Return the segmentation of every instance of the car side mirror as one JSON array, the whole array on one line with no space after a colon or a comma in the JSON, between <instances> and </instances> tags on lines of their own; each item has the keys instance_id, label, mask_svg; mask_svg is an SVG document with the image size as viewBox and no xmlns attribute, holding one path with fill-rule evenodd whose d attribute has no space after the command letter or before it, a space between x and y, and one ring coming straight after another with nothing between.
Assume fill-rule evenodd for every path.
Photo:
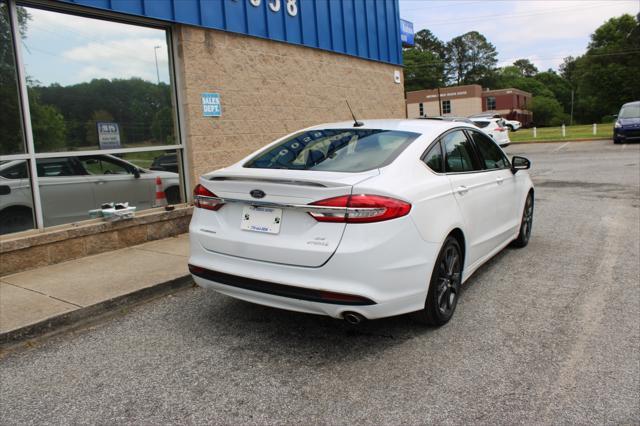
<instances>
[{"instance_id":1,"label":"car side mirror","mask_svg":"<svg viewBox=\"0 0 640 426\"><path fill-rule=\"evenodd\" d=\"M141 175L139 169L134 167L132 171L133 171L133 174L136 179L139 178L140 178Z\"/></svg>"},{"instance_id":2,"label":"car side mirror","mask_svg":"<svg viewBox=\"0 0 640 426\"><path fill-rule=\"evenodd\" d=\"M511 164L511 170L513 174L517 173L518 170L525 170L530 169L531 163L527 158L519 156L513 156Z\"/></svg>"}]
</instances>

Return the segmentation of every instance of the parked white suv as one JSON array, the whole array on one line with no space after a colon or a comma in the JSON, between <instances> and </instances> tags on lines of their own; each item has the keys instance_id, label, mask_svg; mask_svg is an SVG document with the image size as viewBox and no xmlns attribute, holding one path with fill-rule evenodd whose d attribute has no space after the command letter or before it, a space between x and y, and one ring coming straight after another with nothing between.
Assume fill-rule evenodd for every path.
<instances>
[{"instance_id":1,"label":"parked white suv","mask_svg":"<svg viewBox=\"0 0 640 426\"><path fill-rule=\"evenodd\" d=\"M169 203L180 203L180 194L178 173L147 170L111 155L92 155L90 156L37 159L37 169L40 185L40 192L45 226L49 226L89 219L88 211L108 202L128 202L139 210L151 208L155 199L155 178L160 176ZM0 161L0 234L25 230L33 227L33 204L26 161L22 160Z\"/></svg>"},{"instance_id":2,"label":"parked white suv","mask_svg":"<svg viewBox=\"0 0 640 426\"><path fill-rule=\"evenodd\" d=\"M510 120L504 119L506 127L508 127L510 131L514 132L518 130L522 127L522 123L520 121L514 120Z\"/></svg>"},{"instance_id":3,"label":"parked white suv","mask_svg":"<svg viewBox=\"0 0 640 426\"><path fill-rule=\"evenodd\" d=\"M500 118L481 117L470 117L474 124L490 136L503 148L511 144L507 127L504 119Z\"/></svg>"}]
</instances>

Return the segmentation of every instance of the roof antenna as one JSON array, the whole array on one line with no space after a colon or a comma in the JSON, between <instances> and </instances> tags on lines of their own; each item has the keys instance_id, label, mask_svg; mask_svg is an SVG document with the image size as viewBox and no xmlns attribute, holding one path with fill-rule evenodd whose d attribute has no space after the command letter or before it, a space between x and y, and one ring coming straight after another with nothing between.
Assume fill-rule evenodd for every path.
<instances>
[{"instance_id":1,"label":"roof antenna","mask_svg":"<svg viewBox=\"0 0 640 426\"><path fill-rule=\"evenodd\" d=\"M354 122L353 128L354 127L360 127L364 125L364 123L357 121L355 115L348 102L349 101L345 99L345 100L353 118Z\"/></svg>"}]
</instances>

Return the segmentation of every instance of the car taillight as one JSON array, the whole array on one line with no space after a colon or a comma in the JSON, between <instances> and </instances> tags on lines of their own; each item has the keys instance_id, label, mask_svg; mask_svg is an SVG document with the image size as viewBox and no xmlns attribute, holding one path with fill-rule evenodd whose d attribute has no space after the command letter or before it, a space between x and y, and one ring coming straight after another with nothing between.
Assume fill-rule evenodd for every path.
<instances>
[{"instance_id":1,"label":"car taillight","mask_svg":"<svg viewBox=\"0 0 640 426\"><path fill-rule=\"evenodd\" d=\"M201 208L209 210L215 211L221 208L225 204L219 199L217 199L217 196L202 185L198 184L194 190L194 203L195 207Z\"/></svg>"},{"instance_id":2,"label":"car taillight","mask_svg":"<svg viewBox=\"0 0 640 426\"><path fill-rule=\"evenodd\" d=\"M505 128L501 127L498 127L493 130L501 132L505 131Z\"/></svg>"},{"instance_id":3,"label":"car taillight","mask_svg":"<svg viewBox=\"0 0 640 426\"><path fill-rule=\"evenodd\" d=\"M411 204L392 198L375 195L358 194L360 195L350 195L331 198L315 202L310 204L312 206L327 207L327 210L319 209L310 211L309 214L320 222L357 223L370 223L388 220L404 216L408 214L411 208Z\"/></svg>"}]
</instances>

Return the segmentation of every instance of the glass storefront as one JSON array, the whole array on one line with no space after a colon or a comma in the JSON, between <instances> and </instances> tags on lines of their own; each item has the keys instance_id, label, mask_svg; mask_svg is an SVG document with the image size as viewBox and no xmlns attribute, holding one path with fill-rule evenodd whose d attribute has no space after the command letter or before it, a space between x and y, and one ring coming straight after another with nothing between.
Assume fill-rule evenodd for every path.
<instances>
[{"instance_id":1,"label":"glass storefront","mask_svg":"<svg viewBox=\"0 0 640 426\"><path fill-rule=\"evenodd\" d=\"M12 26L9 14L8 5L4 2L0 2L0 9L0 112L0 155L18 154L26 152L23 134L17 78ZM25 19L24 13L20 12L18 22L24 23Z\"/></svg>"},{"instance_id":2,"label":"glass storefront","mask_svg":"<svg viewBox=\"0 0 640 426\"><path fill-rule=\"evenodd\" d=\"M0 0L2 44L0 48L2 95L2 110L0 126L0 233L4 234L35 227L41 228L89 219L89 211L109 202L127 202L138 211L153 207L158 177L170 203L180 203L184 198L181 161L182 153L177 123L177 113L170 52L170 34L167 29L117 22L43 9L10 0ZM29 165L35 163L37 174L30 176ZM18 210L23 216L7 215L2 212ZM37 184L39 198L35 197L30 188ZM21 103L20 92L27 98Z\"/></svg>"}]
</instances>

